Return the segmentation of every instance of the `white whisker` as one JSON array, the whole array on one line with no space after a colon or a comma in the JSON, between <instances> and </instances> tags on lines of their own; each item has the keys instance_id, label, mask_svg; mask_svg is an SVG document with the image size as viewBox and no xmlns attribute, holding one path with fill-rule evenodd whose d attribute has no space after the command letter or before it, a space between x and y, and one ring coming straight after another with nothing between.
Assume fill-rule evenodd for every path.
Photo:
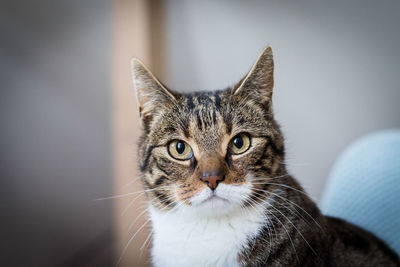
<instances>
[{"instance_id":1,"label":"white whisker","mask_svg":"<svg viewBox=\"0 0 400 267\"><path fill-rule=\"evenodd\" d=\"M129 246L138 233L139 233L150 220L151 219L149 219L145 221L145 224L144 222L140 228L138 228L138 229L129 240L125 247L124 248L118 261L116 265L117 266L119 265Z\"/></svg>"},{"instance_id":2,"label":"white whisker","mask_svg":"<svg viewBox=\"0 0 400 267\"><path fill-rule=\"evenodd\" d=\"M300 206L294 202L288 199L283 197L278 194L265 190L256 188L253 189L260 191L270 194L271 194L279 198L280 198L285 201L288 202L302 210L307 215L308 215L319 228L324 231L323 229L317 221L305 210ZM296 211L298 212L297 209ZM303 219L305 220L304 217Z\"/></svg>"},{"instance_id":3,"label":"white whisker","mask_svg":"<svg viewBox=\"0 0 400 267\"><path fill-rule=\"evenodd\" d=\"M282 215L296 230L312 251L317 257L319 257L318 255L308 242L304 237L300 231L298 229L287 216L284 215L281 211L276 208L271 204L267 202L264 202L267 204L272 208ZM262 196L264 196L258 193L254 193Z\"/></svg>"},{"instance_id":4,"label":"white whisker","mask_svg":"<svg viewBox=\"0 0 400 267\"><path fill-rule=\"evenodd\" d=\"M144 192L141 193L135 197L135 198L131 200L127 207L125 208L121 214L121 217L127 212L132 205L138 198L144 194Z\"/></svg>"},{"instance_id":5,"label":"white whisker","mask_svg":"<svg viewBox=\"0 0 400 267\"><path fill-rule=\"evenodd\" d=\"M303 191L293 187L283 184L275 183L266 182L264 183L251 183L254 185L274 185L284 187L290 189L291 189L304 195L308 197L309 197L307 193Z\"/></svg>"},{"instance_id":6,"label":"white whisker","mask_svg":"<svg viewBox=\"0 0 400 267\"><path fill-rule=\"evenodd\" d=\"M101 200L105 200L119 198L130 196L140 193L149 192L159 190L170 190L174 188L175 187L171 186L169 187L160 187L152 189L141 190L139 191L131 192L124 194L117 195L106 197L95 199L97 201Z\"/></svg>"},{"instance_id":7,"label":"white whisker","mask_svg":"<svg viewBox=\"0 0 400 267\"><path fill-rule=\"evenodd\" d=\"M287 229L284 224L280 221L278 217L276 216L271 212L266 209L265 211L267 212L275 218L281 225L284 229L291 243L292 247L293 248L296 255L297 260L300 265L300 261L292 239ZM255 197L260 200L264 203L271 205L272 204L270 204L264 200L256 196Z\"/></svg>"}]
</instances>

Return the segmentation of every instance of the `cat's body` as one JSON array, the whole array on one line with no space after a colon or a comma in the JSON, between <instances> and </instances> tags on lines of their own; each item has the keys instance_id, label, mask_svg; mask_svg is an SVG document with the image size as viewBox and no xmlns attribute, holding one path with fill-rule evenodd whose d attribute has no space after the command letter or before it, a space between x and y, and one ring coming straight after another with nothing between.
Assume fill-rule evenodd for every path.
<instances>
[{"instance_id":1,"label":"cat's body","mask_svg":"<svg viewBox=\"0 0 400 267\"><path fill-rule=\"evenodd\" d=\"M165 214L151 207L150 215L153 223L153 238L152 259L154 266L279 266L396 266L396 255L381 241L371 234L362 229L347 223L339 219L321 216L318 212L316 219L323 229L319 228L312 219L308 217L308 225L302 225L301 216L306 217L308 216L298 208L302 215L292 216L284 208L279 211L283 213L279 219L285 223L285 228L281 225L272 222L274 216L268 216L267 212L261 216L260 211L252 209L245 214L240 213L214 218L206 218L183 213L173 214ZM293 225L285 220L283 214L290 219ZM311 227L310 232L304 232L304 227ZM272 247L269 242L275 239L281 242L274 242ZM270 228L272 233L270 238L268 232ZM297 229L302 228L298 234ZM287 237L289 232L291 240ZM316 213L316 207L312 207Z\"/></svg>"},{"instance_id":2,"label":"cat's body","mask_svg":"<svg viewBox=\"0 0 400 267\"><path fill-rule=\"evenodd\" d=\"M222 91L181 94L168 90L137 60L133 60L134 84L138 93L143 129L139 150L142 179L150 201L150 216L153 228L152 262L156 266L400 266L397 255L373 235L359 228L340 220L323 216L298 183L287 173L284 162L284 142L278 125L274 120L272 107L273 67L272 50L268 47L263 52L247 76L236 86Z\"/></svg>"}]
</instances>

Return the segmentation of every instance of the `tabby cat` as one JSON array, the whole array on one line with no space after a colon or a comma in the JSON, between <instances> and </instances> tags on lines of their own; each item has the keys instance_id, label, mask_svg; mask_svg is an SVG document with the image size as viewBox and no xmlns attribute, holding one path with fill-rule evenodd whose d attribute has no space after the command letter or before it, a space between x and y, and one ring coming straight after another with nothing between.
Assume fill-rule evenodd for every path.
<instances>
[{"instance_id":1,"label":"tabby cat","mask_svg":"<svg viewBox=\"0 0 400 267\"><path fill-rule=\"evenodd\" d=\"M137 93L143 130L139 146L139 157L142 179L149 201L149 211L153 230L152 261L154 266L375 266L400 266L397 255L372 234L343 220L322 215L316 205L304 192L303 188L288 173L285 167L284 141L278 123L274 120L272 102L273 80L273 60L272 49L268 46L263 51L248 74L236 86L223 90L198 92L183 94L167 89L137 58L132 61L134 87Z\"/></svg>"}]
</instances>

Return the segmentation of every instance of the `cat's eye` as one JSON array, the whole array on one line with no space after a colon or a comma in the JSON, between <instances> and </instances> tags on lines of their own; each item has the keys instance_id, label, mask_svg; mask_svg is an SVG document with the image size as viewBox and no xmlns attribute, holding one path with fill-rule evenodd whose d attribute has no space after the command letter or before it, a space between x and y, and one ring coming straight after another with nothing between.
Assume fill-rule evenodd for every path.
<instances>
[{"instance_id":1,"label":"cat's eye","mask_svg":"<svg viewBox=\"0 0 400 267\"><path fill-rule=\"evenodd\" d=\"M235 155L241 154L247 151L249 148L251 144L251 142L250 138L248 134L242 133L243 134L236 135L231 141L229 147L231 153Z\"/></svg>"},{"instance_id":2,"label":"cat's eye","mask_svg":"<svg viewBox=\"0 0 400 267\"><path fill-rule=\"evenodd\" d=\"M168 144L168 151L170 155L174 158L178 160L186 160L190 159L193 155L192 148L185 142L181 140L174 140Z\"/></svg>"}]
</instances>

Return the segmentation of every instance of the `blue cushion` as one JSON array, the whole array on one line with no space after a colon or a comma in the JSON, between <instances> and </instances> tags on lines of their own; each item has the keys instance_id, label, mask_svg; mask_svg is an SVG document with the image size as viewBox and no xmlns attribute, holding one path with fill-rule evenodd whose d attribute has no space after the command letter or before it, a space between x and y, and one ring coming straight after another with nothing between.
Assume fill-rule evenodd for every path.
<instances>
[{"instance_id":1,"label":"blue cushion","mask_svg":"<svg viewBox=\"0 0 400 267\"><path fill-rule=\"evenodd\" d=\"M400 130L385 130L387 131L372 134L362 138L351 145L346 150L339 158L335 164L329 178L321 203L321 209L324 214L345 219L347 221L357 225L372 232L383 240L400 255Z\"/></svg>"}]
</instances>

